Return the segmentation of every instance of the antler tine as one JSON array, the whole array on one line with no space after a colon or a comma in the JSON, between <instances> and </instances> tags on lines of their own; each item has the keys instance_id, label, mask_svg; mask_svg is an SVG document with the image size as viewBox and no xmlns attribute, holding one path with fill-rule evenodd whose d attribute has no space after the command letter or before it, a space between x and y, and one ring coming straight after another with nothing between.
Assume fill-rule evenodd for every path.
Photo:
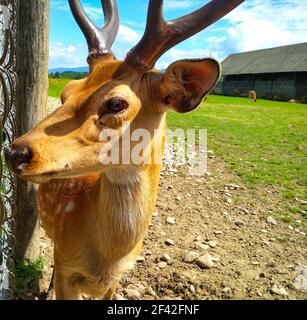
<instances>
[{"instance_id":1,"label":"antler tine","mask_svg":"<svg viewBox=\"0 0 307 320\"><path fill-rule=\"evenodd\" d=\"M127 63L141 69L146 70L153 68L159 57L172 47L188 38L204 29L231 11L245 0L213 0L199 9L192 13L171 21L166 22L163 17L163 0L150 0L148 10L147 24L144 35L140 41L128 54L126 58Z\"/></svg>"},{"instance_id":2,"label":"antler tine","mask_svg":"<svg viewBox=\"0 0 307 320\"><path fill-rule=\"evenodd\" d=\"M115 40L119 30L119 14L117 5L116 0L107 0L105 1L101 0L101 2L103 9L105 20L105 25L103 29L108 40L107 42L110 46L110 50Z\"/></svg>"},{"instance_id":3,"label":"antler tine","mask_svg":"<svg viewBox=\"0 0 307 320\"><path fill-rule=\"evenodd\" d=\"M145 34L151 31L152 28L158 31L159 25L165 23L164 19L163 18L163 0L159 0L153 1L150 0L148 9L147 22L146 27Z\"/></svg>"},{"instance_id":4,"label":"antler tine","mask_svg":"<svg viewBox=\"0 0 307 320\"><path fill-rule=\"evenodd\" d=\"M113 44L119 29L119 15L116 0L101 0L102 5L105 19L105 25L101 28L99 28L90 20L80 2L80 0L69 0L69 4L74 17L80 28L84 34L88 44L89 52L88 60L89 65L93 59L96 59L106 54L112 54L111 48Z\"/></svg>"}]
</instances>

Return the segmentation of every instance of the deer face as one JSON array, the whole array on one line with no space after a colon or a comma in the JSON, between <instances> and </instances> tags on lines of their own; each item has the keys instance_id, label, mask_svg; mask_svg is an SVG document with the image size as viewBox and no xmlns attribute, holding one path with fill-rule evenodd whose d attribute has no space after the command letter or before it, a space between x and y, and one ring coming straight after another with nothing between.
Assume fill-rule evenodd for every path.
<instances>
[{"instance_id":1,"label":"deer face","mask_svg":"<svg viewBox=\"0 0 307 320\"><path fill-rule=\"evenodd\" d=\"M62 92L62 106L33 129L15 141L6 155L11 169L23 178L37 183L56 178L64 178L85 175L95 172L112 169L115 167L136 165L131 157L131 151L139 141L128 136L129 145L125 139L127 130L132 134L140 129L147 133L142 146L142 152L151 158L148 163L153 163L152 155L154 146L161 151L164 126L165 112L170 109L183 113L194 110L199 104L202 98L209 93L219 79L220 69L219 63L212 59L194 60L184 60L173 63L163 75L153 69L156 60L170 47L191 35L191 29L195 34L203 22L197 11L194 16L183 17L186 23L179 27L184 21L170 22L165 22L161 14L162 0L150 0L147 27L143 39L128 55L125 61L117 61L109 51L118 30L118 17L116 4L114 0L105 1L104 8L106 24L105 29L99 29L92 24L85 15L79 1L70 0L71 8L76 19L87 38L89 47L90 74L88 78L71 82ZM216 0L216 2L227 2L227 6L223 10L223 15L243 0L231 1ZM113 161L107 161L110 152L115 152L117 159L112 158ZM211 12L216 21L218 17ZM208 9L206 4L201 10ZM190 30L184 30L190 24ZM113 148L118 147L118 152ZM161 154L157 157L161 159Z\"/></svg>"},{"instance_id":2,"label":"deer face","mask_svg":"<svg viewBox=\"0 0 307 320\"><path fill-rule=\"evenodd\" d=\"M47 179L69 177L88 174L109 167L103 165L99 159L100 152L103 146L108 141L100 141L101 132L107 129L116 131L121 136L121 126L124 121L131 122L138 113L141 107L141 102L136 92L136 86L132 86L124 79L116 79L114 75L122 63L109 57L102 61L98 61L87 79L74 81L68 84L62 94L62 106L40 123L32 130L15 141L11 146L10 159L11 168L23 178L36 182L43 182Z\"/></svg>"}]
</instances>

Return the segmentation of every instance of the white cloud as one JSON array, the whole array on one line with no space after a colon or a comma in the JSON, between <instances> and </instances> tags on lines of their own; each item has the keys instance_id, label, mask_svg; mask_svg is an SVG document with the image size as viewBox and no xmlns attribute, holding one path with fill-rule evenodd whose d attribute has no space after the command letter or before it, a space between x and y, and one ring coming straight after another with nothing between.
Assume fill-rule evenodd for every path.
<instances>
[{"instance_id":1,"label":"white cloud","mask_svg":"<svg viewBox=\"0 0 307 320\"><path fill-rule=\"evenodd\" d=\"M75 67L86 66L87 49L87 45L65 45L60 42L55 43L50 43L49 55L49 68L68 67L72 68ZM155 67L159 69L164 69L168 67L172 62L182 59L191 58L199 58L210 57L218 58L218 53L203 49L185 50L176 48L172 48L165 54L160 58ZM114 53L119 59L123 59L126 55L131 46L127 45L114 46Z\"/></svg>"},{"instance_id":2,"label":"white cloud","mask_svg":"<svg viewBox=\"0 0 307 320\"><path fill-rule=\"evenodd\" d=\"M90 18L95 21L102 19L103 15L103 13L102 8L97 8L90 5L83 5L84 9L89 18Z\"/></svg>"},{"instance_id":3,"label":"white cloud","mask_svg":"<svg viewBox=\"0 0 307 320\"><path fill-rule=\"evenodd\" d=\"M199 49L185 50L176 48L172 48L160 58L155 67L159 69L163 69L167 68L170 64L178 60L183 59L202 58L209 57L218 58L218 53L216 52L205 49Z\"/></svg>"},{"instance_id":4,"label":"white cloud","mask_svg":"<svg viewBox=\"0 0 307 320\"><path fill-rule=\"evenodd\" d=\"M82 5L85 11L89 18L95 21L101 20L103 17L103 11L101 7L95 7L88 3L82 3ZM58 0L54 0L52 1L51 2L51 8L53 8L57 10L68 12L70 12L70 8L68 2L69 1Z\"/></svg>"},{"instance_id":5,"label":"white cloud","mask_svg":"<svg viewBox=\"0 0 307 320\"><path fill-rule=\"evenodd\" d=\"M49 45L49 68L68 67L77 67L84 66L88 63L86 61L88 54L88 49L85 38L83 44L65 44L61 42L51 42ZM113 46L113 50L115 54L119 59L123 59L131 48L133 46L139 41L141 35L134 30L124 25L120 25L119 32L115 43Z\"/></svg>"},{"instance_id":6,"label":"white cloud","mask_svg":"<svg viewBox=\"0 0 307 320\"><path fill-rule=\"evenodd\" d=\"M63 11L69 11L69 6L67 1L59 0L52 0L50 6L51 4L51 8L52 8Z\"/></svg>"},{"instance_id":7,"label":"white cloud","mask_svg":"<svg viewBox=\"0 0 307 320\"><path fill-rule=\"evenodd\" d=\"M221 56L225 57L228 53L247 51L303 42L307 42L307 1L299 0L290 0L280 1L270 0L266 1L258 0L251 0L239 7L224 18L230 23L230 27L226 30L226 37L219 37L209 43L216 49L221 52Z\"/></svg>"},{"instance_id":8,"label":"white cloud","mask_svg":"<svg viewBox=\"0 0 307 320\"><path fill-rule=\"evenodd\" d=\"M75 52L77 49L76 47L72 45L68 45L66 48L66 52L69 53Z\"/></svg>"},{"instance_id":9,"label":"white cloud","mask_svg":"<svg viewBox=\"0 0 307 320\"><path fill-rule=\"evenodd\" d=\"M135 21L127 20L122 22L126 25L128 25L134 27L140 28L141 29L145 29L146 23L145 21L141 23Z\"/></svg>"},{"instance_id":10,"label":"white cloud","mask_svg":"<svg viewBox=\"0 0 307 320\"><path fill-rule=\"evenodd\" d=\"M87 49L87 45L66 45L60 42L51 43L51 42L49 46L49 68L68 67L78 67L86 65Z\"/></svg>"},{"instance_id":11,"label":"white cloud","mask_svg":"<svg viewBox=\"0 0 307 320\"><path fill-rule=\"evenodd\" d=\"M118 59L124 59L127 53L132 47L136 45L136 43L140 40L141 36L141 34L137 32L133 29L124 25L120 25L119 32L116 39L112 49L115 55Z\"/></svg>"},{"instance_id":12,"label":"white cloud","mask_svg":"<svg viewBox=\"0 0 307 320\"><path fill-rule=\"evenodd\" d=\"M129 27L124 25L120 25L119 30L117 37L117 40L120 41L124 41L130 43L135 43L140 39L141 35L133 29Z\"/></svg>"},{"instance_id":13,"label":"white cloud","mask_svg":"<svg viewBox=\"0 0 307 320\"><path fill-rule=\"evenodd\" d=\"M174 0L167 0L166 2L165 0L164 9L167 10L171 10L184 9L194 7L201 3L203 4L203 1L187 0L180 0L182 1Z\"/></svg>"}]
</instances>

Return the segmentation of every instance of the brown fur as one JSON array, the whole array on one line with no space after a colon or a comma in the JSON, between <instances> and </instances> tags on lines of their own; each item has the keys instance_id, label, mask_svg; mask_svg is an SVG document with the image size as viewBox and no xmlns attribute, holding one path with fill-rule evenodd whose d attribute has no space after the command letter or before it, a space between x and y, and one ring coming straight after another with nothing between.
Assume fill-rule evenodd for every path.
<instances>
[{"instance_id":1,"label":"brown fur","mask_svg":"<svg viewBox=\"0 0 307 320\"><path fill-rule=\"evenodd\" d=\"M257 96L256 91L249 91L248 96L249 100L254 100L255 103L257 100Z\"/></svg>"}]
</instances>

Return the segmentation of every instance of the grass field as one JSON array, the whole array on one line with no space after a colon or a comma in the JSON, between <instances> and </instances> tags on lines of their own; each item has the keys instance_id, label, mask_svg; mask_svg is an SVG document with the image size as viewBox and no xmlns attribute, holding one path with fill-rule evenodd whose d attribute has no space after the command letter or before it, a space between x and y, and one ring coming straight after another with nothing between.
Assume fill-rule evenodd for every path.
<instances>
[{"instance_id":1,"label":"grass field","mask_svg":"<svg viewBox=\"0 0 307 320\"><path fill-rule=\"evenodd\" d=\"M217 96L211 96L195 111L184 115L173 112L168 112L168 127L173 128L204 128L208 130L208 148L213 149L216 155L220 157L231 166L232 171L239 175L249 187L275 186L282 192L287 208L287 212L283 214L286 220L292 218L288 215L292 212L301 214L307 219L305 206L293 205L293 199L297 198L303 200L307 199L306 185L307 181L307 105L264 100L249 103L247 98L240 98ZM63 79L50 79L49 95L57 97L69 80Z\"/></svg>"},{"instance_id":2,"label":"grass field","mask_svg":"<svg viewBox=\"0 0 307 320\"><path fill-rule=\"evenodd\" d=\"M208 148L214 150L215 154L223 158L231 167L234 172L239 175L248 186L276 186L282 193L284 198L291 200L296 198L307 200L306 186L307 182L307 163L306 159L307 147L307 106L302 104L293 105L288 103L264 100L259 100L255 103L249 103L246 98L238 98L218 96L211 96L194 112L183 115L172 112L168 113L168 124L170 128L182 127L187 128L204 128L208 130ZM288 213L283 213L285 220L290 219L289 212L300 213L306 220L306 207L288 204ZM285 201L286 204L292 201Z\"/></svg>"},{"instance_id":3,"label":"grass field","mask_svg":"<svg viewBox=\"0 0 307 320\"><path fill-rule=\"evenodd\" d=\"M49 78L49 86L48 95L51 97L60 97L60 95L63 89L66 85L68 83L73 80L69 79L57 79Z\"/></svg>"}]
</instances>

